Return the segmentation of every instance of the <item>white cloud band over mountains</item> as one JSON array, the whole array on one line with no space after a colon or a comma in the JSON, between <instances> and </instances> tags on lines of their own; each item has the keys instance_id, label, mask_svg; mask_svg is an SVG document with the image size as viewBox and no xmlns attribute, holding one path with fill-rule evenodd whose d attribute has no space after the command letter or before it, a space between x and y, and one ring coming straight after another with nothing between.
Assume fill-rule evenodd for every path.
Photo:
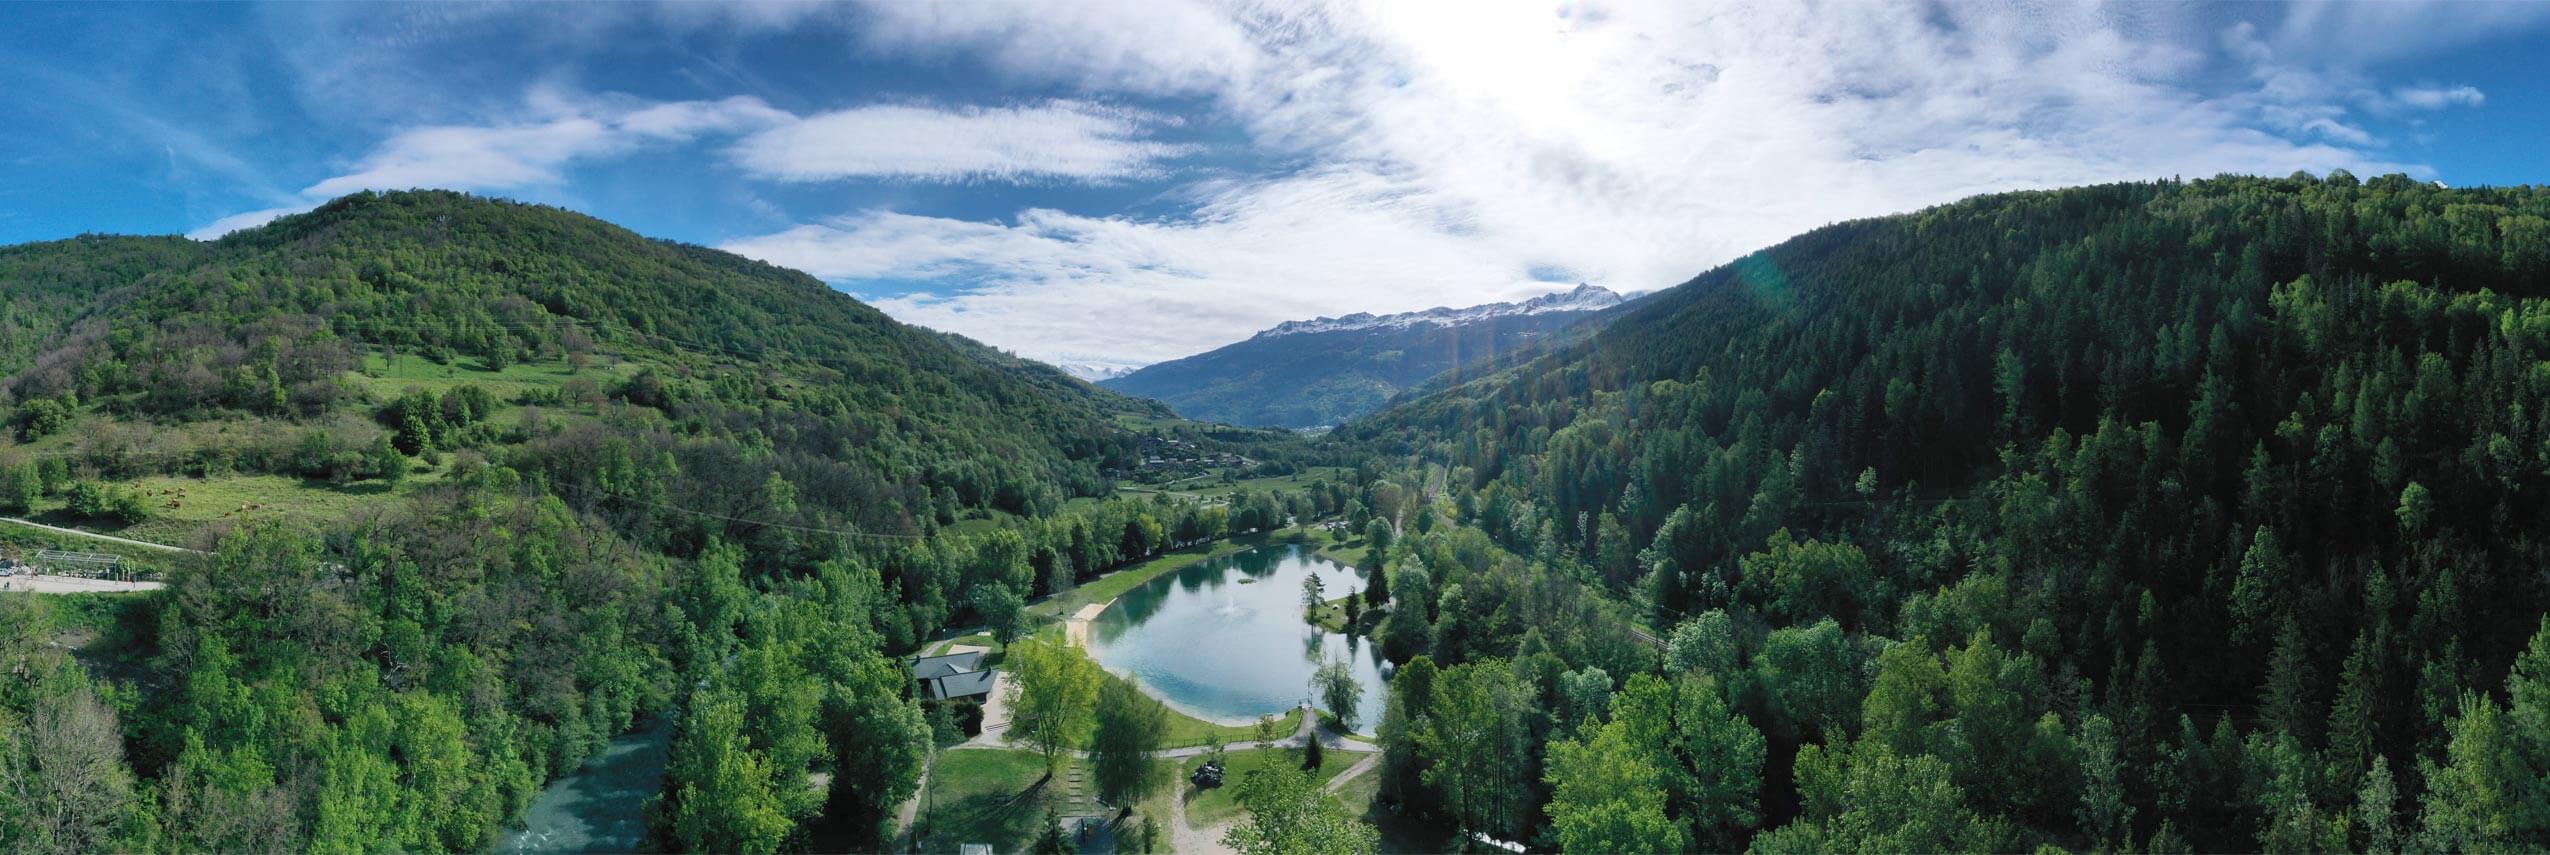
<instances>
[{"instance_id":1,"label":"white cloud band over mountains","mask_svg":"<svg viewBox=\"0 0 2550 855\"><path fill-rule=\"evenodd\" d=\"M715 166L754 182L819 189L831 182L884 179L934 185L1159 183L1169 186L1148 208L1084 210L1038 204L996 216L925 215L897 206L861 205L723 241L723 248L809 271L912 321L1056 361L1150 362L1207 349L1289 318L1503 301L1587 280L1627 291L1664 287L1811 227L1994 191L2225 172L2432 172L2390 139L2417 114L2484 107L2487 93L2456 81L2381 80L2367 61L2450 46L2550 17L2550 7L2488 7L2485 25L2417 25L2426 4L2295 4L2274 24L2233 23L2203 7L2157 4L1428 0L1424 2L900 0L752 18L751 26L838 32L843 50L920 63L981 67L1038 98L960 105L885 95L835 109L789 112L751 98L653 104L535 89L519 123L404 129L348 170L305 191L313 199L364 187L444 186L495 191L567 180L574 163L676 145L701 146ZM1200 115L1239 131L1233 141L1165 141ZM1132 335L1123 318L1156 318Z\"/></svg>"},{"instance_id":2,"label":"white cloud band over mountains","mask_svg":"<svg viewBox=\"0 0 2550 855\"><path fill-rule=\"evenodd\" d=\"M1941 203L1978 192L2221 172L2429 171L2388 157L2380 141L2346 119L2374 93L2345 73L2282 60L2271 40L2225 57L2204 22L2168 7L1964 3L1693 3L1673 2L1304 4L883 4L864 20L875 40L980 60L1023 78L1127 95L1203 95L1250 130L1257 144L1315 160L1300 172L1200 181L1191 211L1152 219L1026 211L1006 221L956 223L867 211L726 245L858 287L860 279L945 279L950 287L878 301L900 317L1053 358L1153 361L1205 349L1284 319L1348 310L1395 311L1505 299L1550 287L1535 272L1635 289L1663 287L1815 225ZM2401 89L2394 101L2423 109L2480 103L2475 88ZM2297 26L2348 34L2347 9L2297 11ZM1111 332L1128 309L1177 320L1133 338Z\"/></svg>"}]
</instances>

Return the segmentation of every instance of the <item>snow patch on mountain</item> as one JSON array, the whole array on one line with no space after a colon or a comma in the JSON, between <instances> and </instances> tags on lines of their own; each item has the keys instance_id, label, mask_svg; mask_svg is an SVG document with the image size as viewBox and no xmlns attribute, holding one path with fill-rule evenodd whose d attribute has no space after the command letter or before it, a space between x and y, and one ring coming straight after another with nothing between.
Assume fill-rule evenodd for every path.
<instances>
[{"instance_id":1,"label":"snow patch on mountain","mask_svg":"<svg viewBox=\"0 0 2550 855\"><path fill-rule=\"evenodd\" d=\"M1404 329L1422 326L1458 326L1497 317L1569 312L1590 312L1610 308L1631 299L1601 286L1581 284L1572 290L1552 293L1524 301L1495 303L1459 308L1438 307L1421 311L1386 315L1363 313L1286 322L1258 333L1255 339L1298 334L1377 329Z\"/></svg>"},{"instance_id":2,"label":"snow patch on mountain","mask_svg":"<svg viewBox=\"0 0 2550 855\"><path fill-rule=\"evenodd\" d=\"M1055 367L1076 378L1093 383L1126 375L1140 369L1142 365L1128 364L1083 362L1055 362Z\"/></svg>"}]
</instances>

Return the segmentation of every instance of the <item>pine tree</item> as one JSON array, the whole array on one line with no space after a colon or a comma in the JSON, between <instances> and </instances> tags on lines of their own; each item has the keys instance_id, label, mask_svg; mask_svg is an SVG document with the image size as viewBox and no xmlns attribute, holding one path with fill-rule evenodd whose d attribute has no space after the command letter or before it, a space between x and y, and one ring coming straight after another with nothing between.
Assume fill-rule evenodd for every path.
<instances>
[{"instance_id":1,"label":"pine tree","mask_svg":"<svg viewBox=\"0 0 2550 855\"><path fill-rule=\"evenodd\" d=\"M2274 651L2269 660L2267 678L2261 689L2260 714L2262 721L2276 732L2304 736L2311 717L2307 710L2314 682L2300 623L2288 614L2278 630Z\"/></svg>"}]
</instances>

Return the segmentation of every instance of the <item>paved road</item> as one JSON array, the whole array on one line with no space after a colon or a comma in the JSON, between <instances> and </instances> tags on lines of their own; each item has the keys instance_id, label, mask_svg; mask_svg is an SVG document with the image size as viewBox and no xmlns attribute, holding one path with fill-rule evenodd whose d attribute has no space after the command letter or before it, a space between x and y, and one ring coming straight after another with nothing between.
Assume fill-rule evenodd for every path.
<instances>
[{"instance_id":1,"label":"paved road","mask_svg":"<svg viewBox=\"0 0 2550 855\"><path fill-rule=\"evenodd\" d=\"M131 539L74 529L54 526L14 517L0 517L0 521L58 533L162 551L187 554L206 554L199 551L170 545Z\"/></svg>"}]
</instances>

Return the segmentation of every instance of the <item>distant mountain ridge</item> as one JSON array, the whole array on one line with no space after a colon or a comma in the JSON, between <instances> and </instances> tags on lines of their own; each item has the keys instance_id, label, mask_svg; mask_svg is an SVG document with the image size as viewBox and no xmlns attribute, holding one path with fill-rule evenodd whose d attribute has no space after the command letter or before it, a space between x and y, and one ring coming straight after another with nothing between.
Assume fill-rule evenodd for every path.
<instances>
[{"instance_id":1,"label":"distant mountain ridge","mask_svg":"<svg viewBox=\"0 0 2550 855\"><path fill-rule=\"evenodd\" d=\"M1257 338L1314 333L1374 329L1403 329L1421 326L1453 326L1478 322L1489 318L1556 313L1573 313L1598 311L1635 299L1599 286L1580 283L1575 289L1536 297L1525 301L1492 303L1462 308L1437 307L1420 311L1385 315L1356 313L1334 318L1322 317L1304 321L1288 321L1258 333Z\"/></svg>"},{"instance_id":2,"label":"distant mountain ridge","mask_svg":"<svg viewBox=\"0 0 2550 855\"><path fill-rule=\"evenodd\" d=\"M1201 354L1145 367L1120 376L1094 380L1103 387L1164 402L1188 418L1251 426L1308 428L1332 425L1378 410L1396 395L1458 367L1507 365L1514 354L1533 351L1586 321L1635 299L1594 284L1583 284L1527 300L1383 315L1363 313L1285 322L1245 340Z\"/></svg>"}]
</instances>

